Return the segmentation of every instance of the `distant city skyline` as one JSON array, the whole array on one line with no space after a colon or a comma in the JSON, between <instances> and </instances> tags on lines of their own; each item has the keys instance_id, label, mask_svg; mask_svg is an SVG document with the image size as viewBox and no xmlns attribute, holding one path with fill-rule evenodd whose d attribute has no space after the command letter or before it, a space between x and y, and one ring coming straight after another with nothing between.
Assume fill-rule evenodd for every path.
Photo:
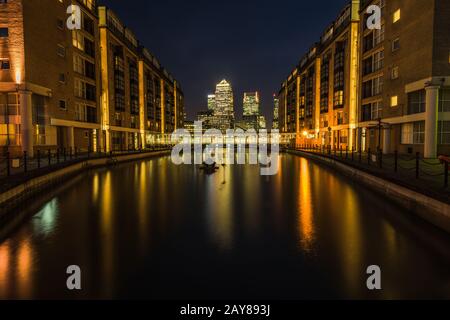
<instances>
[{"instance_id":1,"label":"distant city skyline","mask_svg":"<svg viewBox=\"0 0 450 320\"><path fill-rule=\"evenodd\" d=\"M322 2L299 1L287 1L279 8L283 14L274 14L275 4L270 0L228 1L225 6L219 2L208 1L182 2L153 2L141 0L127 1L101 0L115 11L121 13L122 20L132 29L143 43L149 44L149 49L160 58L162 66L169 66L172 73L181 84L185 99L187 119L194 120L197 112L207 108L205 99L210 92L211 85L219 82L224 78L233 84L234 98L237 103L236 107L241 107L241 99L245 91L260 91L261 110L270 124L273 112L273 102L272 97L280 88L280 80L287 78L289 70L299 63L299 58L308 50L311 43L317 40L336 15L348 1L344 0L330 1L325 7ZM286 29L286 21L293 21L292 28ZM250 17L257 17L248 23Z\"/></svg>"}]
</instances>

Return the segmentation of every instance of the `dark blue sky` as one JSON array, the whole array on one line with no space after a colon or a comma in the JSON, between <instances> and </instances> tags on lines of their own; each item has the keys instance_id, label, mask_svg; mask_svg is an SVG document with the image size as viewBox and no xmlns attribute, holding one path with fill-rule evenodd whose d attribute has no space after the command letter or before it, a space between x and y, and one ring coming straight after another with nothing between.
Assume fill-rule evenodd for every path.
<instances>
[{"instance_id":1,"label":"dark blue sky","mask_svg":"<svg viewBox=\"0 0 450 320\"><path fill-rule=\"evenodd\" d=\"M235 99L235 108L238 118L242 113L242 105L243 91L261 91L263 113L272 119L272 94L278 91L282 82L312 44L317 41L324 30L338 15L348 0L292 0L288 1L250 0L230 0L226 1L206 0L166 0L102 0L101 2L114 10L125 24L132 29L140 41L152 52L180 83L185 94L188 119L193 120L197 111L207 108L206 95L215 91L215 84L224 78L230 81L233 87Z\"/></svg>"}]
</instances>

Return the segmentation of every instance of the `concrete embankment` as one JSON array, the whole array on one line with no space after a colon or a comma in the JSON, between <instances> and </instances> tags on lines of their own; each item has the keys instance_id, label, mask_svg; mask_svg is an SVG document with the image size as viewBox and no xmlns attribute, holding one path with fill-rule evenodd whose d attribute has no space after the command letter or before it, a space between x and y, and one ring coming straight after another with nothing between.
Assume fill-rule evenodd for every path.
<instances>
[{"instance_id":1,"label":"concrete embankment","mask_svg":"<svg viewBox=\"0 0 450 320\"><path fill-rule=\"evenodd\" d=\"M142 159L162 156L170 154L170 151L157 151L153 152L136 153L132 154L116 155L112 157L86 159L59 169L31 178L20 184L0 193L0 226L2 218L6 218L6 215L10 215L12 209L19 204L23 204L24 201L38 194L50 186L56 185L68 179L76 176L90 169L106 166L118 163L140 160Z\"/></svg>"},{"instance_id":2,"label":"concrete embankment","mask_svg":"<svg viewBox=\"0 0 450 320\"><path fill-rule=\"evenodd\" d=\"M301 156L313 160L331 167L345 175L365 185L375 191L384 195L395 202L404 207L411 212L419 216L425 220L450 233L450 205L448 204L407 188L347 165L333 159L305 152L288 150L288 153Z\"/></svg>"}]
</instances>

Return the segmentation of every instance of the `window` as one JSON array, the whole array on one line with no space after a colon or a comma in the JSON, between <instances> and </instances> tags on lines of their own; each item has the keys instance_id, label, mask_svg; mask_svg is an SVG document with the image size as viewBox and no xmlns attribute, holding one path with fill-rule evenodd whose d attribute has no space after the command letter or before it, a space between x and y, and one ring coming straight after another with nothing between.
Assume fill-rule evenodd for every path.
<instances>
[{"instance_id":1,"label":"window","mask_svg":"<svg viewBox=\"0 0 450 320\"><path fill-rule=\"evenodd\" d=\"M363 42L363 51L366 52L372 49L374 41L373 35L372 33L364 37Z\"/></svg>"},{"instance_id":2,"label":"window","mask_svg":"<svg viewBox=\"0 0 450 320\"><path fill-rule=\"evenodd\" d=\"M84 99L86 95L86 86L84 82L79 79L75 79L74 84L74 93L76 97Z\"/></svg>"},{"instance_id":3,"label":"window","mask_svg":"<svg viewBox=\"0 0 450 320\"><path fill-rule=\"evenodd\" d=\"M84 122L86 121L86 107L84 104L80 103L76 103L75 106L75 121L79 121Z\"/></svg>"},{"instance_id":4,"label":"window","mask_svg":"<svg viewBox=\"0 0 450 320\"><path fill-rule=\"evenodd\" d=\"M91 57L95 58L95 49L94 42L91 41L87 39L84 39L85 51L85 53L89 55Z\"/></svg>"},{"instance_id":5,"label":"window","mask_svg":"<svg viewBox=\"0 0 450 320\"><path fill-rule=\"evenodd\" d=\"M363 121L363 122L372 120L371 117L371 104L367 104L362 106L361 121Z\"/></svg>"},{"instance_id":6,"label":"window","mask_svg":"<svg viewBox=\"0 0 450 320\"><path fill-rule=\"evenodd\" d=\"M336 116L337 120L337 125L341 125L345 123L344 122L343 112L338 112Z\"/></svg>"},{"instance_id":7,"label":"window","mask_svg":"<svg viewBox=\"0 0 450 320\"><path fill-rule=\"evenodd\" d=\"M374 96L382 94L383 90L383 79L380 75L380 77L374 78L372 82L372 96Z\"/></svg>"},{"instance_id":8,"label":"window","mask_svg":"<svg viewBox=\"0 0 450 320\"><path fill-rule=\"evenodd\" d=\"M368 98L372 96L372 80L367 81L363 82L362 89L362 95L363 99Z\"/></svg>"},{"instance_id":9,"label":"window","mask_svg":"<svg viewBox=\"0 0 450 320\"><path fill-rule=\"evenodd\" d=\"M416 144L424 144L425 138L425 121L421 121L419 122L415 122L413 125L413 143Z\"/></svg>"},{"instance_id":10,"label":"window","mask_svg":"<svg viewBox=\"0 0 450 320\"><path fill-rule=\"evenodd\" d=\"M380 102L374 102L376 103L372 103L371 108L371 120L376 120L382 118L382 113L381 115L382 109L382 103Z\"/></svg>"},{"instance_id":11,"label":"window","mask_svg":"<svg viewBox=\"0 0 450 320\"><path fill-rule=\"evenodd\" d=\"M401 10L399 9L395 11L393 15L393 23L397 23L401 18Z\"/></svg>"},{"instance_id":12,"label":"window","mask_svg":"<svg viewBox=\"0 0 450 320\"><path fill-rule=\"evenodd\" d=\"M73 46L79 49L80 50L84 51L84 37L78 30L74 30L72 33L72 36Z\"/></svg>"},{"instance_id":13,"label":"window","mask_svg":"<svg viewBox=\"0 0 450 320\"><path fill-rule=\"evenodd\" d=\"M384 41L385 37L385 26L386 25L382 24L380 29L375 29L373 35L373 45L376 46Z\"/></svg>"},{"instance_id":14,"label":"window","mask_svg":"<svg viewBox=\"0 0 450 320\"><path fill-rule=\"evenodd\" d=\"M334 93L334 108L343 107L344 103L344 92L343 90L339 90Z\"/></svg>"},{"instance_id":15,"label":"window","mask_svg":"<svg viewBox=\"0 0 450 320\"><path fill-rule=\"evenodd\" d=\"M91 10L94 8L95 4L95 0L82 0L81 2L88 8Z\"/></svg>"},{"instance_id":16,"label":"window","mask_svg":"<svg viewBox=\"0 0 450 320\"><path fill-rule=\"evenodd\" d=\"M94 24L93 20L86 16L83 16L83 29L87 32L92 35L94 35Z\"/></svg>"},{"instance_id":17,"label":"window","mask_svg":"<svg viewBox=\"0 0 450 320\"><path fill-rule=\"evenodd\" d=\"M450 89L443 89L440 94L439 97L439 112L450 112Z\"/></svg>"},{"instance_id":18,"label":"window","mask_svg":"<svg viewBox=\"0 0 450 320\"><path fill-rule=\"evenodd\" d=\"M64 30L64 21L61 19L57 19L57 25L58 29L63 30Z\"/></svg>"},{"instance_id":19,"label":"window","mask_svg":"<svg viewBox=\"0 0 450 320\"><path fill-rule=\"evenodd\" d=\"M129 64L130 89L130 113L135 115L140 113L139 112L139 82L137 65L135 61L131 61Z\"/></svg>"},{"instance_id":20,"label":"window","mask_svg":"<svg viewBox=\"0 0 450 320\"><path fill-rule=\"evenodd\" d=\"M86 122L92 123L96 123L97 121L97 108L92 106L86 106Z\"/></svg>"},{"instance_id":21,"label":"window","mask_svg":"<svg viewBox=\"0 0 450 320\"><path fill-rule=\"evenodd\" d=\"M413 124L411 123L407 123L402 125L401 140L401 144L405 144L405 145L409 144L413 144Z\"/></svg>"},{"instance_id":22,"label":"window","mask_svg":"<svg viewBox=\"0 0 450 320\"><path fill-rule=\"evenodd\" d=\"M0 59L0 69L3 70L9 70L10 68L10 63L9 59Z\"/></svg>"},{"instance_id":23,"label":"window","mask_svg":"<svg viewBox=\"0 0 450 320\"><path fill-rule=\"evenodd\" d=\"M438 143L441 144L450 144L450 121L439 121L438 126Z\"/></svg>"},{"instance_id":24,"label":"window","mask_svg":"<svg viewBox=\"0 0 450 320\"><path fill-rule=\"evenodd\" d=\"M64 73L60 73L58 78L60 83L65 83L66 81L66 77Z\"/></svg>"},{"instance_id":25,"label":"window","mask_svg":"<svg viewBox=\"0 0 450 320\"><path fill-rule=\"evenodd\" d=\"M340 139L340 143L343 144L347 144L348 142L348 131L346 130L341 130L339 135Z\"/></svg>"},{"instance_id":26,"label":"window","mask_svg":"<svg viewBox=\"0 0 450 320\"><path fill-rule=\"evenodd\" d=\"M373 70L376 71L377 71L383 68L384 64L384 51L381 51L374 54L373 63Z\"/></svg>"},{"instance_id":27,"label":"window","mask_svg":"<svg viewBox=\"0 0 450 320\"><path fill-rule=\"evenodd\" d=\"M425 90L420 90L408 94L408 114L415 114L425 112L426 106L426 94Z\"/></svg>"},{"instance_id":28,"label":"window","mask_svg":"<svg viewBox=\"0 0 450 320\"><path fill-rule=\"evenodd\" d=\"M373 57L371 56L363 60L363 76L367 75L373 72Z\"/></svg>"},{"instance_id":29,"label":"window","mask_svg":"<svg viewBox=\"0 0 450 320\"><path fill-rule=\"evenodd\" d=\"M392 45L392 52L394 52L400 49L400 41L398 37L397 39L393 40Z\"/></svg>"},{"instance_id":30,"label":"window","mask_svg":"<svg viewBox=\"0 0 450 320\"><path fill-rule=\"evenodd\" d=\"M397 107L398 105L398 96L392 96L391 99L391 107Z\"/></svg>"},{"instance_id":31,"label":"window","mask_svg":"<svg viewBox=\"0 0 450 320\"><path fill-rule=\"evenodd\" d=\"M82 75L84 75L84 63L82 57L76 54L75 53L73 57L74 61L74 71Z\"/></svg>"},{"instance_id":32,"label":"window","mask_svg":"<svg viewBox=\"0 0 450 320\"><path fill-rule=\"evenodd\" d=\"M85 74L84 75L89 78L95 80L95 65L90 62L85 60L84 63Z\"/></svg>"},{"instance_id":33,"label":"window","mask_svg":"<svg viewBox=\"0 0 450 320\"><path fill-rule=\"evenodd\" d=\"M343 89L344 87L344 80L345 82L344 76L344 72L342 71L336 71L334 77L334 88L337 89Z\"/></svg>"},{"instance_id":34,"label":"window","mask_svg":"<svg viewBox=\"0 0 450 320\"><path fill-rule=\"evenodd\" d=\"M96 86L87 83L85 84L86 88L86 95L85 99L88 100L92 101L96 101Z\"/></svg>"},{"instance_id":35,"label":"window","mask_svg":"<svg viewBox=\"0 0 450 320\"><path fill-rule=\"evenodd\" d=\"M66 102L65 100L59 100L59 108L63 110L66 110L67 109Z\"/></svg>"},{"instance_id":36,"label":"window","mask_svg":"<svg viewBox=\"0 0 450 320\"><path fill-rule=\"evenodd\" d=\"M400 67L396 66L392 68L391 71L391 79L394 80L399 78L399 68Z\"/></svg>"},{"instance_id":37,"label":"window","mask_svg":"<svg viewBox=\"0 0 450 320\"><path fill-rule=\"evenodd\" d=\"M6 28L2 27L4 28L0 28L0 38L5 38L9 36L9 30L10 29Z\"/></svg>"},{"instance_id":38,"label":"window","mask_svg":"<svg viewBox=\"0 0 450 320\"><path fill-rule=\"evenodd\" d=\"M59 44L57 47L57 54L61 57L65 57L66 53L65 48L63 45Z\"/></svg>"}]
</instances>

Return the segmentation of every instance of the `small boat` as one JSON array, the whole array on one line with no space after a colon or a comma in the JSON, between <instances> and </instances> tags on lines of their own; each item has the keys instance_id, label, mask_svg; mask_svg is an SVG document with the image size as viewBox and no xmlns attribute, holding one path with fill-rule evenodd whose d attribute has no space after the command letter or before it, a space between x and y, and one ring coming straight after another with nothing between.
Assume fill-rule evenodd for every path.
<instances>
[{"instance_id":1,"label":"small boat","mask_svg":"<svg viewBox=\"0 0 450 320\"><path fill-rule=\"evenodd\" d=\"M203 163L200 168L200 169L205 171L206 174L212 174L216 172L219 168L218 166L217 168L215 161L213 164L209 164Z\"/></svg>"}]
</instances>

